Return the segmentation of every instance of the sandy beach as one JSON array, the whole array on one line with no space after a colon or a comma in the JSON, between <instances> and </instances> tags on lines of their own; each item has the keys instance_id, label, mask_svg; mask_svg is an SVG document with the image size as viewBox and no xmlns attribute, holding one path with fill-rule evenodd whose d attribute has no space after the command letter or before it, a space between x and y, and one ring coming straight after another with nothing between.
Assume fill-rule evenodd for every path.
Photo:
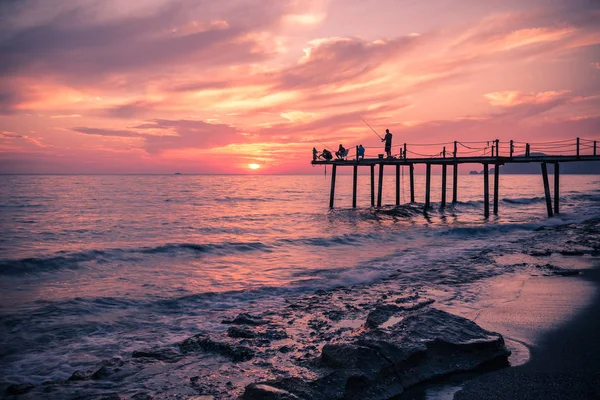
<instances>
[{"instance_id":1,"label":"sandy beach","mask_svg":"<svg viewBox=\"0 0 600 400\"><path fill-rule=\"evenodd\" d=\"M557 277L542 279L533 278L526 281L518 298L494 308L483 311L477 322L482 326L502 333L505 337L521 340L529 346L531 359L523 365L492 372L469 381L453 397L458 400L479 399L589 399L600 398L600 350L596 334L600 331L600 311L598 307L600 279L600 270L597 264L594 268L582 270L579 277Z\"/></svg>"}]
</instances>

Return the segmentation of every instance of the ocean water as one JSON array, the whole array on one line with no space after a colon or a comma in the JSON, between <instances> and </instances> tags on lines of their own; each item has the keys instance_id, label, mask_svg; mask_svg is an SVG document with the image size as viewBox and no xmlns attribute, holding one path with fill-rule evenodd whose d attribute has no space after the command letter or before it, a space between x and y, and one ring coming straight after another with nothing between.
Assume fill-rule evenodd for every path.
<instances>
[{"instance_id":1,"label":"ocean water","mask_svg":"<svg viewBox=\"0 0 600 400\"><path fill-rule=\"evenodd\" d=\"M523 243L534 242L541 229L600 218L600 176L563 175L561 181L561 215L547 219L541 175L501 175L499 215L483 219L483 176L459 175L459 203L440 210L440 178L435 174L432 184L432 210L423 213L424 176L416 175L416 204L408 204L408 177L402 177L402 205L395 208L394 176L385 177L383 209L370 208L369 176L359 176L358 209L351 209L351 176L338 175L335 210L328 210L329 176L192 176L180 175L146 176L0 176L0 376L3 384L40 382L67 378L77 369L84 369L110 357L120 357L142 347L172 343L202 331L222 331L221 315L280 307L287 299L340 286L372 285L396 273L407 286L428 285L443 288L443 292L462 291L488 277L515 271L492 258L481 261L481 254L523 253ZM448 201L452 192L449 179Z\"/></svg>"}]
</instances>

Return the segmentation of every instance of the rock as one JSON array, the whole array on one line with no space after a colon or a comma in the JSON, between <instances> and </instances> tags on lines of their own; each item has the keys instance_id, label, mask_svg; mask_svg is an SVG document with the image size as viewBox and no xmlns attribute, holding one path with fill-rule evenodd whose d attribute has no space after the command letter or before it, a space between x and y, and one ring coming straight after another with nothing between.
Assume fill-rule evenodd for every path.
<instances>
[{"instance_id":1,"label":"rock","mask_svg":"<svg viewBox=\"0 0 600 400\"><path fill-rule=\"evenodd\" d=\"M298 399L298 397L290 393L285 390L276 388L272 386L265 384L260 384L254 383L247 386L242 396L242 400L291 400Z\"/></svg>"},{"instance_id":2,"label":"rock","mask_svg":"<svg viewBox=\"0 0 600 400\"><path fill-rule=\"evenodd\" d=\"M175 349L171 347L163 347L165 348L160 348L144 349L132 352L132 358L147 358L154 359L168 363L174 363L179 361L184 356Z\"/></svg>"},{"instance_id":3,"label":"rock","mask_svg":"<svg viewBox=\"0 0 600 400\"><path fill-rule=\"evenodd\" d=\"M229 337L234 338L255 338L257 337L256 333L253 332L247 328L243 328L233 326L228 329L227 334Z\"/></svg>"},{"instance_id":4,"label":"rock","mask_svg":"<svg viewBox=\"0 0 600 400\"><path fill-rule=\"evenodd\" d=\"M289 337L285 331L284 330L268 329L265 333L260 336L262 336L267 339L272 340L281 340L286 339Z\"/></svg>"},{"instance_id":5,"label":"rock","mask_svg":"<svg viewBox=\"0 0 600 400\"><path fill-rule=\"evenodd\" d=\"M560 276L571 276L578 275L580 274L579 270L571 269L566 269L552 265L553 264L547 264L543 265L537 265L536 268L540 269L545 272L546 272L545 276L553 276L551 275Z\"/></svg>"},{"instance_id":6,"label":"rock","mask_svg":"<svg viewBox=\"0 0 600 400\"><path fill-rule=\"evenodd\" d=\"M35 386L32 384L27 383L25 384L13 384L7 387L5 391L7 395L22 395L28 392L34 388Z\"/></svg>"},{"instance_id":7,"label":"rock","mask_svg":"<svg viewBox=\"0 0 600 400\"><path fill-rule=\"evenodd\" d=\"M77 370L67 379L70 381L78 381L87 380L91 378L91 376L95 371L88 370L88 371Z\"/></svg>"},{"instance_id":8,"label":"rock","mask_svg":"<svg viewBox=\"0 0 600 400\"><path fill-rule=\"evenodd\" d=\"M292 348L284 345L278 349L279 352L284 354L292 351Z\"/></svg>"},{"instance_id":9,"label":"rock","mask_svg":"<svg viewBox=\"0 0 600 400\"><path fill-rule=\"evenodd\" d=\"M293 395L298 398L325 399L335 398L342 399L390 398L401 394L405 389L418 383L455 372L472 370L486 363L500 360L505 362L510 353L506 348L502 337L498 334L484 330L471 321L433 308L421 309L406 316L397 323L383 330L376 327L400 309L397 305L380 305L369 314L369 325L373 328L343 342L325 344L319 357L320 377L313 380L302 380L295 377L257 383L246 387L243 399L261 398L262 393L266 398L280 399L289 397L266 397L280 395Z\"/></svg>"},{"instance_id":10,"label":"rock","mask_svg":"<svg viewBox=\"0 0 600 400\"><path fill-rule=\"evenodd\" d=\"M559 254L566 256L580 256L585 254L585 252L580 250L572 249L568 250L563 250L559 251Z\"/></svg>"},{"instance_id":11,"label":"rock","mask_svg":"<svg viewBox=\"0 0 600 400\"><path fill-rule=\"evenodd\" d=\"M95 371L89 378L96 380L100 380L105 379L117 372L119 372L124 364L123 360L119 358L112 358L114 359L104 361L100 364L100 368Z\"/></svg>"},{"instance_id":12,"label":"rock","mask_svg":"<svg viewBox=\"0 0 600 400\"><path fill-rule=\"evenodd\" d=\"M258 326L266 324L270 322L259 317L255 316L246 313L242 313L232 320L222 320L222 324L230 324L243 325Z\"/></svg>"},{"instance_id":13,"label":"rock","mask_svg":"<svg viewBox=\"0 0 600 400\"><path fill-rule=\"evenodd\" d=\"M152 400L153 398L152 396L146 393L138 393L131 397L131 400Z\"/></svg>"},{"instance_id":14,"label":"rock","mask_svg":"<svg viewBox=\"0 0 600 400\"><path fill-rule=\"evenodd\" d=\"M247 347L234 345L224 342L215 341L206 335L202 334L198 334L181 342L178 344L180 351L184 354L193 353L203 351L218 354L229 358L232 362L247 361L254 357L254 351Z\"/></svg>"},{"instance_id":15,"label":"rock","mask_svg":"<svg viewBox=\"0 0 600 400\"><path fill-rule=\"evenodd\" d=\"M387 321L392 315L401 311L401 307L394 305L386 304L384 305L379 305L372 311L368 315L365 323L365 327L371 329L375 328Z\"/></svg>"}]
</instances>

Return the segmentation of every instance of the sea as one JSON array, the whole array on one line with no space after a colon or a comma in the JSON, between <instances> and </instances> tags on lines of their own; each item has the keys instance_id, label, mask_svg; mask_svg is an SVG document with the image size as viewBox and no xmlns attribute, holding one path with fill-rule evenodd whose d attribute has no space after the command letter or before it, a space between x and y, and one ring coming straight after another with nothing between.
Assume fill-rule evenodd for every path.
<instances>
[{"instance_id":1,"label":"sea","mask_svg":"<svg viewBox=\"0 0 600 400\"><path fill-rule=\"evenodd\" d=\"M424 211L425 176L415 176L415 203L410 203L408 176L401 174L401 206L395 206L395 175L384 177L382 209L370 207L370 176L359 175L357 209L352 209L352 175L337 176L335 208L329 209L330 177L321 172L316 175L0 175L0 381L4 388L11 384L33 384L68 379L75 370L83 370L112 357L124 357L136 349L178 342L198 332L223 332L222 316L280 307L291 299L331 288L375 285L393 274L401 274L404 286L434 286L446 295L480 285L485 279L515 271L492 257L481 263L480 254L506 255L527 253L527 243L552 242L548 229L600 219L600 175L561 175L560 214L548 219L541 175L500 175L498 216L483 217L483 175L459 175L457 204L451 204L452 181L449 179L447 207L441 209L441 180L437 172L432 179L432 208Z\"/></svg>"}]
</instances>

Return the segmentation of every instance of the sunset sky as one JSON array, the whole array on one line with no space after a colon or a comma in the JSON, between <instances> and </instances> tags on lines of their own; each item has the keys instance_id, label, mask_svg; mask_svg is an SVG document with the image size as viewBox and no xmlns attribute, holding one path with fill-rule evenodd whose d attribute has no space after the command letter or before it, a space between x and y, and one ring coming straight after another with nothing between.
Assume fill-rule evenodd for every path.
<instances>
[{"instance_id":1,"label":"sunset sky","mask_svg":"<svg viewBox=\"0 0 600 400\"><path fill-rule=\"evenodd\" d=\"M394 135L394 143L432 143L449 141L504 140L539 141L578 137L600 139L600 1L588 0L147 0L5 0L0 2L0 173L323 173L310 165L312 146L381 146L381 142L361 120L361 116L381 135L388 127Z\"/></svg>"}]
</instances>

